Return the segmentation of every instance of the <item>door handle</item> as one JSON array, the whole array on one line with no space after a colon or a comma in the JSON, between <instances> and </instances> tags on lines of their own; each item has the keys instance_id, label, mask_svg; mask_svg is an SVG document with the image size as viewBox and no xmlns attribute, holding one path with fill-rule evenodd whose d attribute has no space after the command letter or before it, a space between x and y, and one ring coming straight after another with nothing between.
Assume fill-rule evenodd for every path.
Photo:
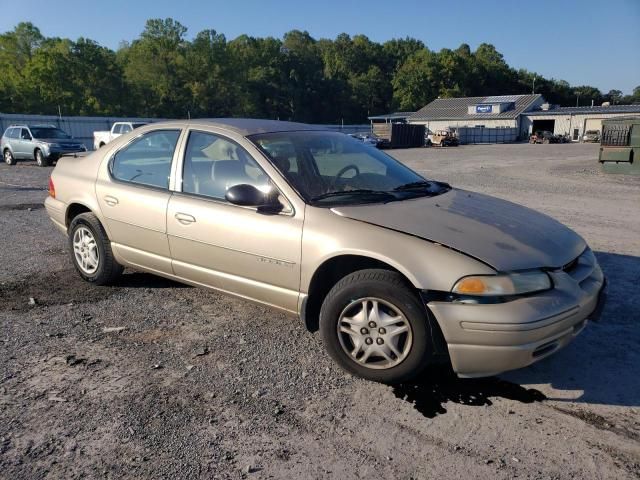
<instances>
[{"instance_id":1,"label":"door handle","mask_svg":"<svg viewBox=\"0 0 640 480\"><path fill-rule=\"evenodd\" d=\"M180 224L187 225L196 222L196 218L191 215L182 213L177 213L176 212L175 217Z\"/></svg>"},{"instance_id":2,"label":"door handle","mask_svg":"<svg viewBox=\"0 0 640 480\"><path fill-rule=\"evenodd\" d=\"M104 200L107 205L112 207L117 205L119 202L117 198L109 195L108 195L104 197Z\"/></svg>"}]
</instances>

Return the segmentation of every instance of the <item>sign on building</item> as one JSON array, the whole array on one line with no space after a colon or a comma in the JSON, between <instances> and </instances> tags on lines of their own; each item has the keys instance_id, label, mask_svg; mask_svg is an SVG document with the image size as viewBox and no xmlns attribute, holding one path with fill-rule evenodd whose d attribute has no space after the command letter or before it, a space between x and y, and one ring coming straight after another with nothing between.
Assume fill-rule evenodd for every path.
<instances>
[{"instance_id":1,"label":"sign on building","mask_svg":"<svg viewBox=\"0 0 640 480\"><path fill-rule=\"evenodd\" d=\"M475 106L475 112L478 113L492 113L493 109L493 105L489 104L481 104Z\"/></svg>"}]
</instances>

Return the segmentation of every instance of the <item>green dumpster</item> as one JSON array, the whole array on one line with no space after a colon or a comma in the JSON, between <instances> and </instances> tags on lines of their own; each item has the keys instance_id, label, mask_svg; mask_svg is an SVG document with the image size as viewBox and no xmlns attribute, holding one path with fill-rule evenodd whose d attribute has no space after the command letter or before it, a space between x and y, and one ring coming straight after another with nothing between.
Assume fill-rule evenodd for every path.
<instances>
[{"instance_id":1,"label":"green dumpster","mask_svg":"<svg viewBox=\"0 0 640 480\"><path fill-rule=\"evenodd\" d=\"M640 117L622 118L604 120L603 124L599 157L603 172L607 173L628 174L640 174Z\"/></svg>"}]
</instances>

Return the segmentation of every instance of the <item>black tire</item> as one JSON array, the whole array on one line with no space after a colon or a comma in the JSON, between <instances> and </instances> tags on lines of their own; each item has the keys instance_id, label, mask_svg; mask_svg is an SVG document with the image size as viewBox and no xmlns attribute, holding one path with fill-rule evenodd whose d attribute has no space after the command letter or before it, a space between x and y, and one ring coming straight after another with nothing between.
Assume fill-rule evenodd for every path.
<instances>
[{"instance_id":1,"label":"black tire","mask_svg":"<svg viewBox=\"0 0 640 480\"><path fill-rule=\"evenodd\" d=\"M323 302L320 313L320 332L326 349L330 356L345 370L356 375L372 381L393 384L407 381L416 376L425 368L433 357L426 309L412 288L399 273L378 269L368 269L355 272L341 279L330 291ZM369 368L354 360L342 347L338 331L338 322L343 311L357 299L375 297L393 305L404 315L410 326L412 334L412 342L406 357L399 364L383 369Z\"/></svg>"},{"instance_id":2,"label":"black tire","mask_svg":"<svg viewBox=\"0 0 640 480\"><path fill-rule=\"evenodd\" d=\"M49 160L45 157L40 149L36 149L34 153L35 160L38 166L42 167L46 167L49 166Z\"/></svg>"},{"instance_id":3,"label":"black tire","mask_svg":"<svg viewBox=\"0 0 640 480\"><path fill-rule=\"evenodd\" d=\"M4 159L6 164L11 166L16 165L17 161L13 154L12 153L9 149L5 149L3 153Z\"/></svg>"},{"instance_id":4,"label":"black tire","mask_svg":"<svg viewBox=\"0 0 640 480\"><path fill-rule=\"evenodd\" d=\"M68 241L72 262L79 275L86 281L98 285L105 285L113 283L122 272L124 268L115 260L108 237L103 227L97 217L92 213L83 213L76 216L71 222L68 231ZM89 274L82 269L77 260L74 251L73 239L76 231L79 227L84 227L91 231L96 242L98 253L98 267L94 273Z\"/></svg>"}]
</instances>

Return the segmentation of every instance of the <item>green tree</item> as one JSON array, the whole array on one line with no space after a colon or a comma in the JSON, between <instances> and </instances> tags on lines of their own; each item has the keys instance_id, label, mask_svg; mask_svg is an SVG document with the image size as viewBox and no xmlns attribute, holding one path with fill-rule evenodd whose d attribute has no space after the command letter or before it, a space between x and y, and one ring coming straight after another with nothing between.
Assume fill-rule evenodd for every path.
<instances>
[{"instance_id":1,"label":"green tree","mask_svg":"<svg viewBox=\"0 0 640 480\"><path fill-rule=\"evenodd\" d=\"M425 48L418 51L409 57L405 63L400 67L397 73L392 80L394 100L396 105L402 110L417 110L439 96L440 90L440 83L438 59L436 54Z\"/></svg>"},{"instance_id":2,"label":"green tree","mask_svg":"<svg viewBox=\"0 0 640 480\"><path fill-rule=\"evenodd\" d=\"M169 19L149 19L140 38L133 41L131 45L121 50L120 55L123 65L125 79L134 96L134 109L143 116L152 116L184 118L188 114L186 106L190 104L190 94L184 78L185 57L187 46L185 39L187 29L177 21Z\"/></svg>"},{"instance_id":3,"label":"green tree","mask_svg":"<svg viewBox=\"0 0 640 480\"><path fill-rule=\"evenodd\" d=\"M622 97L623 99L623 95L622 91L615 89L611 89L605 96L609 102L613 105L621 103Z\"/></svg>"},{"instance_id":4,"label":"green tree","mask_svg":"<svg viewBox=\"0 0 640 480\"><path fill-rule=\"evenodd\" d=\"M335 39L314 39L308 32L292 30L281 38L258 38L242 35L230 41L213 29L204 30L188 41L186 28L174 19L149 19L139 37L121 44L116 53L88 39L45 38L32 23L22 23L0 36L0 111L57 114L58 105L65 114L153 116L158 117L246 116L329 123L366 121L366 116L396 109L415 110L438 97L531 93L535 80L535 90L551 102L566 105L599 103L606 99L614 103L640 102L640 86L627 96L615 89L604 95L596 88L589 86L571 86L565 81L545 78L533 72L512 69L493 45L483 43L474 51L465 43L455 49L429 50L421 41L407 37L377 43L362 35L339 34Z\"/></svg>"},{"instance_id":5,"label":"green tree","mask_svg":"<svg viewBox=\"0 0 640 480\"><path fill-rule=\"evenodd\" d=\"M2 73L0 77L0 111L19 111L27 108L27 90L30 82L25 74L25 69L44 40L44 38L39 29L29 22L21 22L13 30L0 35L0 66Z\"/></svg>"}]
</instances>

